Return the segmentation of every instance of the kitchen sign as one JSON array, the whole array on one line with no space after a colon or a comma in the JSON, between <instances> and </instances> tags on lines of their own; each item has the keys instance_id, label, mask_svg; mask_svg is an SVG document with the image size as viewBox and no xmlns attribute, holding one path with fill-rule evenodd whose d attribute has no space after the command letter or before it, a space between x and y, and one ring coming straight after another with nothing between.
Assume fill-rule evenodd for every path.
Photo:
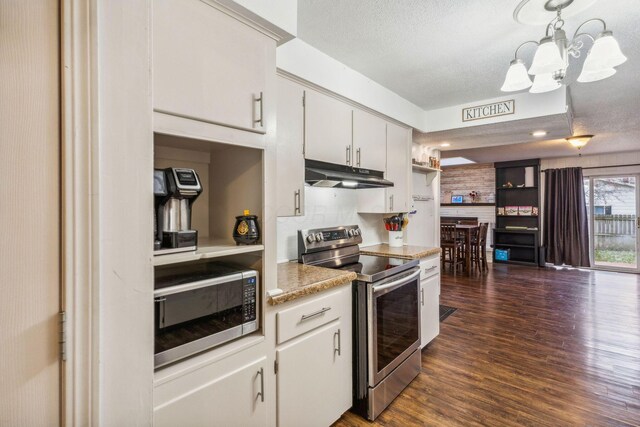
<instances>
[{"instance_id":1,"label":"kitchen sign","mask_svg":"<svg viewBox=\"0 0 640 427\"><path fill-rule=\"evenodd\" d=\"M470 107L462 109L462 121L464 122L484 119L501 116L515 114L515 100L508 100L485 105Z\"/></svg>"}]
</instances>

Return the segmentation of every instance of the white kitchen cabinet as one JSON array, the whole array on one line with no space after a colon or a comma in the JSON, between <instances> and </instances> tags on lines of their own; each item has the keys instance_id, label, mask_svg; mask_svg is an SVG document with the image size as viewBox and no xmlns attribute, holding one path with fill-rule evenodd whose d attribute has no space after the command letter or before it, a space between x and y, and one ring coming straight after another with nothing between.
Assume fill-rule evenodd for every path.
<instances>
[{"instance_id":1,"label":"white kitchen cabinet","mask_svg":"<svg viewBox=\"0 0 640 427\"><path fill-rule=\"evenodd\" d=\"M410 193L411 166L409 157L411 140L411 130L391 123L386 123L386 171L385 178L393 182L395 186L386 188L366 189L358 190L358 213L393 213L408 212L411 206Z\"/></svg>"},{"instance_id":2,"label":"white kitchen cabinet","mask_svg":"<svg viewBox=\"0 0 640 427\"><path fill-rule=\"evenodd\" d=\"M276 73L274 64L276 41L272 38L230 15L203 1L197 0L155 0L153 4L153 104L154 111L217 125L259 133L265 133L267 126L264 119L269 105L265 100L276 95L268 91L268 73Z\"/></svg>"},{"instance_id":3,"label":"white kitchen cabinet","mask_svg":"<svg viewBox=\"0 0 640 427\"><path fill-rule=\"evenodd\" d=\"M158 427L193 426L267 426L267 406L265 402L264 383L266 372L266 357L262 357L234 370L191 389L186 393L155 408L154 413L154 426ZM179 379L183 381L202 381L202 375L192 372L193 379L186 377Z\"/></svg>"},{"instance_id":4,"label":"white kitchen cabinet","mask_svg":"<svg viewBox=\"0 0 640 427\"><path fill-rule=\"evenodd\" d=\"M352 288L349 283L339 287L274 306L267 306L266 319L266 328L275 332L276 338L273 342L275 359L276 405L274 410L278 427L307 426L328 427L352 406Z\"/></svg>"},{"instance_id":5,"label":"white kitchen cabinet","mask_svg":"<svg viewBox=\"0 0 640 427\"><path fill-rule=\"evenodd\" d=\"M348 165L353 165L352 132L352 107L347 104L327 95L308 89L305 93L305 158L337 164Z\"/></svg>"},{"instance_id":6,"label":"white kitchen cabinet","mask_svg":"<svg viewBox=\"0 0 640 427\"><path fill-rule=\"evenodd\" d=\"M387 162L386 143L386 123L383 119L361 110L353 110L353 162L354 166L366 169L370 169L380 171L385 171Z\"/></svg>"},{"instance_id":7,"label":"white kitchen cabinet","mask_svg":"<svg viewBox=\"0 0 640 427\"><path fill-rule=\"evenodd\" d=\"M387 123L387 171L386 178L394 183L394 187L388 188L387 191L388 212L408 212L410 205L410 189L411 165L409 156L411 140L411 130L396 125L391 123Z\"/></svg>"},{"instance_id":8,"label":"white kitchen cabinet","mask_svg":"<svg viewBox=\"0 0 640 427\"><path fill-rule=\"evenodd\" d=\"M283 77L278 77L277 88L277 193L277 216L299 216L304 215L304 176L305 172L304 157L304 108L303 104L304 88L300 85Z\"/></svg>"},{"instance_id":9,"label":"white kitchen cabinet","mask_svg":"<svg viewBox=\"0 0 640 427\"><path fill-rule=\"evenodd\" d=\"M421 349L435 338L439 333L439 310L440 288L440 279L439 256L423 259L420 264L421 272L420 294L421 310Z\"/></svg>"},{"instance_id":10,"label":"white kitchen cabinet","mask_svg":"<svg viewBox=\"0 0 640 427\"><path fill-rule=\"evenodd\" d=\"M304 335L301 338L279 348L276 353L276 359L278 364L277 383L278 394L277 413L279 427L324 427L329 426L352 406L352 343L350 319L346 318L331 323Z\"/></svg>"}]
</instances>

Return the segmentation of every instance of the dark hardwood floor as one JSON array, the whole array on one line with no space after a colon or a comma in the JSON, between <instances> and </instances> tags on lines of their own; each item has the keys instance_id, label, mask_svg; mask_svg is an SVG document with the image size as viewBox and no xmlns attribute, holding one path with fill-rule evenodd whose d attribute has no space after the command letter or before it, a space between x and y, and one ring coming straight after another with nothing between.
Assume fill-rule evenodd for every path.
<instances>
[{"instance_id":1,"label":"dark hardwood floor","mask_svg":"<svg viewBox=\"0 0 640 427\"><path fill-rule=\"evenodd\" d=\"M640 276L631 274L547 269L502 265L497 265L483 276L470 277L442 275L441 303L459 309L442 323L440 335L422 352L422 372L373 424L351 413L345 414L334 426L356 426L369 425L394 426L640 426Z\"/></svg>"}]
</instances>

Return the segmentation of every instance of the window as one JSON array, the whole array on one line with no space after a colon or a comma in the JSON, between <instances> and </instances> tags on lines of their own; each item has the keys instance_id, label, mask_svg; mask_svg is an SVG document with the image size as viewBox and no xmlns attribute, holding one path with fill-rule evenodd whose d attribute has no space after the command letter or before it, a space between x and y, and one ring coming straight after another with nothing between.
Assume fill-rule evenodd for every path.
<instances>
[{"instance_id":1,"label":"window","mask_svg":"<svg viewBox=\"0 0 640 427\"><path fill-rule=\"evenodd\" d=\"M594 206L594 214L597 215L611 215L612 209L613 208L609 205L598 205Z\"/></svg>"}]
</instances>

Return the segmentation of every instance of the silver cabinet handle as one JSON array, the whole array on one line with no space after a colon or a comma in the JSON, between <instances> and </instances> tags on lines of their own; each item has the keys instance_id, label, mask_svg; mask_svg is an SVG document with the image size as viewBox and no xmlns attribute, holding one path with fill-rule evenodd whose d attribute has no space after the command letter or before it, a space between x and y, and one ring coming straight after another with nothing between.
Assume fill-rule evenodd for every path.
<instances>
[{"instance_id":1,"label":"silver cabinet handle","mask_svg":"<svg viewBox=\"0 0 640 427\"><path fill-rule=\"evenodd\" d=\"M426 269L425 268L425 272L431 271L439 267L436 265L430 267Z\"/></svg>"},{"instance_id":2,"label":"silver cabinet handle","mask_svg":"<svg viewBox=\"0 0 640 427\"><path fill-rule=\"evenodd\" d=\"M301 212L301 190L299 189L295 191L294 196L294 200L295 212L296 214L300 214Z\"/></svg>"},{"instance_id":3,"label":"silver cabinet handle","mask_svg":"<svg viewBox=\"0 0 640 427\"><path fill-rule=\"evenodd\" d=\"M341 356L341 331L339 328L334 334L334 345L335 347L335 339L337 335L337 347L338 348L334 347L334 355L336 353L339 355L337 356Z\"/></svg>"},{"instance_id":4,"label":"silver cabinet handle","mask_svg":"<svg viewBox=\"0 0 640 427\"><path fill-rule=\"evenodd\" d=\"M356 151L357 166L360 167L361 165L361 148L358 148Z\"/></svg>"},{"instance_id":5,"label":"silver cabinet handle","mask_svg":"<svg viewBox=\"0 0 640 427\"><path fill-rule=\"evenodd\" d=\"M424 306L424 288L421 288L421 305Z\"/></svg>"},{"instance_id":6,"label":"silver cabinet handle","mask_svg":"<svg viewBox=\"0 0 640 427\"><path fill-rule=\"evenodd\" d=\"M260 92L260 94L259 98L254 99L254 102L257 102L259 105L259 118L256 120L254 120L254 123L258 123L260 127L264 127L263 120L263 101L264 95L263 97L263 92Z\"/></svg>"},{"instance_id":7,"label":"silver cabinet handle","mask_svg":"<svg viewBox=\"0 0 640 427\"><path fill-rule=\"evenodd\" d=\"M394 203L394 195L392 195L389 197L390 201L390 211L393 211Z\"/></svg>"},{"instance_id":8,"label":"silver cabinet handle","mask_svg":"<svg viewBox=\"0 0 640 427\"><path fill-rule=\"evenodd\" d=\"M308 314L302 315L301 320L302 321L303 321L316 316L321 315L330 310L331 310L331 307L323 307L323 308L315 312Z\"/></svg>"},{"instance_id":9,"label":"silver cabinet handle","mask_svg":"<svg viewBox=\"0 0 640 427\"><path fill-rule=\"evenodd\" d=\"M258 373L256 374L260 376L260 391L257 395L256 398L260 397L261 402L264 402L264 369L260 367L260 370L256 372Z\"/></svg>"},{"instance_id":10,"label":"silver cabinet handle","mask_svg":"<svg viewBox=\"0 0 640 427\"><path fill-rule=\"evenodd\" d=\"M346 146L346 164L349 165L351 164L351 146L347 145L349 146Z\"/></svg>"}]
</instances>

